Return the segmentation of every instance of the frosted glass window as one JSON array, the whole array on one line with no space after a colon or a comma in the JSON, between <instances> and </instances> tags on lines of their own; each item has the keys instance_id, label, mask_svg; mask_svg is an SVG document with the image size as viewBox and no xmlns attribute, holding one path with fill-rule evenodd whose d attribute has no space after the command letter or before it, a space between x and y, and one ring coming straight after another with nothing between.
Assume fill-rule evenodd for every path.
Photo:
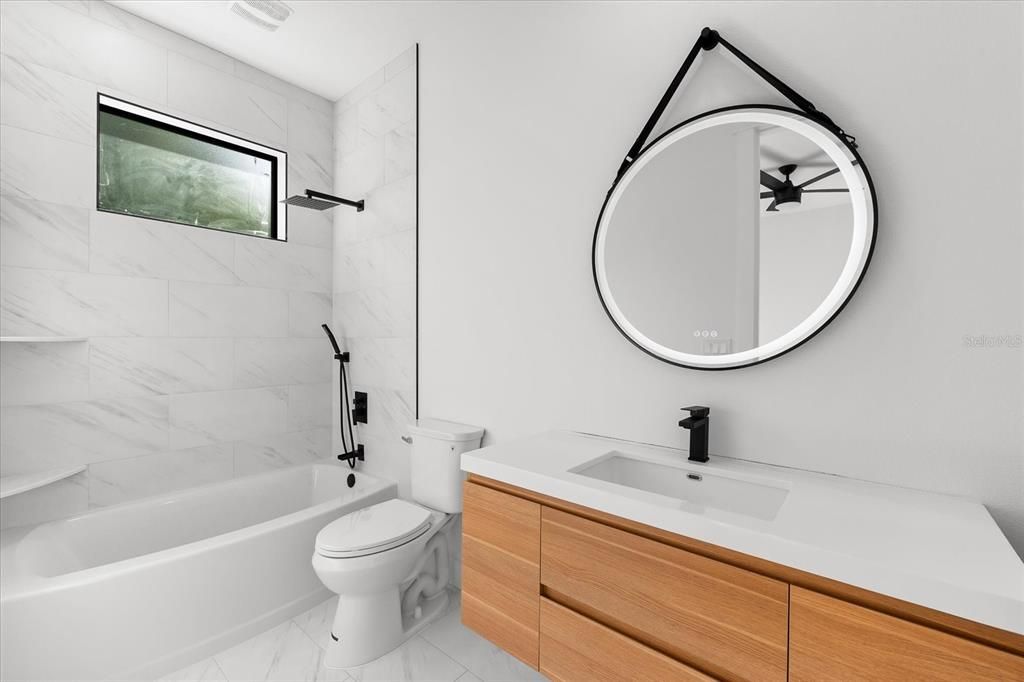
<instances>
[{"instance_id":1,"label":"frosted glass window","mask_svg":"<svg viewBox=\"0 0 1024 682\"><path fill-rule=\"evenodd\" d=\"M283 210L279 203L285 193L283 185L285 154L245 140L101 95L98 114L98 210L274 239L284 239Z\"/></svg>"}]
</instances>

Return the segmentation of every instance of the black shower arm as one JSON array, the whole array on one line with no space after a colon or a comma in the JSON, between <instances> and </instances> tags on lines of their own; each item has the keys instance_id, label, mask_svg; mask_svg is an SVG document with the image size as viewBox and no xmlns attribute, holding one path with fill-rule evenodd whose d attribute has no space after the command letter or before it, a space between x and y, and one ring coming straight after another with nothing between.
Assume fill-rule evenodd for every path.
<instances>
[{"instance_id":1,"label":"black shower arm","mask_svg":"<svg viewBox=\"0 0 1024 682\"><path fill-rule=\"evenodd\" d=\"M652 131L668 106L699 53L703 51L709 51L720 45L724 47L744 64L791 101L813 119L855 147L855 138L847 134L825 114L817 110L813 104L721 36L718 31L705 27L696 41L647 122L627 154L618 171L616 179L620 178L639 155Z\"/></svg>"},{"instance_id":2,"label":"black shower arm","mask_svg":"<svg viewBox=\"0 0 1024 682\"><path fill-rule=\"evenodd\" d=\"M305 193L308 198L320 199L328 201L353 207L360 211L364 210L365 204L364 200L353 201L329 194L307 189Z\"/></svg>"}]
</instances>

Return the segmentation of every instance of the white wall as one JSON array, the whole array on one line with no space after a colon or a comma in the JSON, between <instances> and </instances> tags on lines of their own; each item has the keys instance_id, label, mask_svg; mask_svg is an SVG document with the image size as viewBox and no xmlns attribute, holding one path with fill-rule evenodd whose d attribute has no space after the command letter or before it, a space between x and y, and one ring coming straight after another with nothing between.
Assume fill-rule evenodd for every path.
<instances>
[{"instance_id":1,"label":"white wall","mask_svg":"<svg viewBox=\"0 0 1024 682\"><path fill-rule=\"evenodd\" d=\"M86 343L31 345L4 343L0 349L0 476L76 464L88 464L87 471L61 483L3 500L2 526L32 523L142 496L327 456L330 446L330 351L318 325L330 318L332 225L328 215L291 208L287 243L96 212L95 208L96 92L101 91L289 151L289 187L329 189L332 184L331 103L104 3L3 2L0 19L0 332L4 335L68 335L89 337Z\"/></svg>"},{"instance_id":2,"label":"white wall","mask_svg":"<svg viewBox=\"0 0 1024 682\"><path fill-rule=\"evenodd\" d=\"M489 443L555 428L578 429L668 445L685 445L687 434L676 427L681 405L712 405L712 452L973 497L984 501L1020 552L1024 548L1021 348L967 346L964 335L1021 334L1022 298L1022 10L1020 3L716 3L522 4L466 6L459 34L421 44L420 413L487 426ZM663 364L632 347L605 318L591 281L590 244L598 210L624 154L703 25L712 25L855 134L879 190L880 222L877 250L862 287L838 319L807 345L764 366L705 374ZM705 61L687 94L692 110L715 104L781 100L749 73L717 53Z\"/></svg>"}]
</instances>

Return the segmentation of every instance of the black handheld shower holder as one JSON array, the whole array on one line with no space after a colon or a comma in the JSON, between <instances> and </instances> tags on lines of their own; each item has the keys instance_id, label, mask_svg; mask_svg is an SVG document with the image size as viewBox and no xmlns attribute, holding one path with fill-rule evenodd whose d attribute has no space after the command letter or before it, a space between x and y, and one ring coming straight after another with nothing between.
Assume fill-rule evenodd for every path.
<instances>
[{"instance_id":1,"label":"black handheld shower holder","mask_svg":"<svg viewBox=\"0 0 1024 682\"><path fill-rule=\"evenodd\" d=\"M348 398L348 381L344 365L350 361L350 353L341 350L331 329L327 324L322 324L322 328L328 337L334 351L334 359L339 360L339 423L343 452L336 456L338 460L347 461L351 468L355 468L357 461L365 461L365 452L364 445L356 443L355 426L356 422L366 423L366 394L357 393L357 411L362 410L353 418L353 413ZM346 434L346 423L348 424L351 447Z\"/></svg>"}]
</instances>

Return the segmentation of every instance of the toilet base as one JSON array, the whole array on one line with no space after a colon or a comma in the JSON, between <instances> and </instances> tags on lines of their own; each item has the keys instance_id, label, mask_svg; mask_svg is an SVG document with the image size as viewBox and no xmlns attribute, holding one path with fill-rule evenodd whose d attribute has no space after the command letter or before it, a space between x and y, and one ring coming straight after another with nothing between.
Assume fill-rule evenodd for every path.
<instances>
[{"instance_id":1,"label":"toilet base","mask_svg":"<svg viewBox=\"0 0 1024 682\"><path fill-rule=\"evenodd\" d=\"M432 598L423 600L420 607L420 617L415 619L415 614L401 614L401 594L397 588L386 592L367 595L341 595L331 630L331 642L327 649L323 665L329 668L341 669L359 666L377 659L393 650L418 633L444 613L449 602L449 594L445 589Z\"/></svg>"}]
</instances>

